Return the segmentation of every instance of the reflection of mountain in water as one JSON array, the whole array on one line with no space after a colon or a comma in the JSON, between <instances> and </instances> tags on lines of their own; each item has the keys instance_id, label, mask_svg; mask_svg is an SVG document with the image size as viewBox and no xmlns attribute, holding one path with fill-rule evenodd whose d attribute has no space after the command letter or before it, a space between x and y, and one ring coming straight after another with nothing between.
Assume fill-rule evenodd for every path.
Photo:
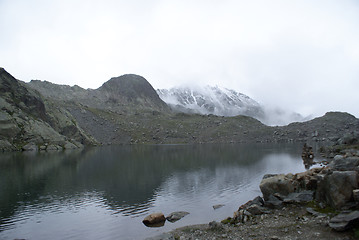
<instances>
[{"instance_id":1,"label":"reflection of mountain in water","mask_svg":"<svg viewBox=\"0 0 359 240\"><path fill-rule=\"evenodd\" d=\"M211 181L222 167L236 166L243 169L255 165L274 150L271 146L267 148L263 144L259 149L257 145L180 145L168 146L115 146L89 149L81 152L26 155L17 153L5 155L0 162L0 215L0 225L7 221L19 207L24 205L39 204L43 201L66 201L79 195L93 192L101 195L107 205L116 212L120 212L125 215L140 214L147 211L156 197L156 193L163 184L174 176L191 172L205 171L203 175L198 177L202 182ZM181 182L177 187L186 187L186 182ZM231 179L224 178L222 187ZM236 174L228 174L229 178ZM176 189L180 191L186 191L186 189ZM281 152L288 152L285 148ZM194 180L188 177L188 181Z\"/></svg>"}]
</instances>

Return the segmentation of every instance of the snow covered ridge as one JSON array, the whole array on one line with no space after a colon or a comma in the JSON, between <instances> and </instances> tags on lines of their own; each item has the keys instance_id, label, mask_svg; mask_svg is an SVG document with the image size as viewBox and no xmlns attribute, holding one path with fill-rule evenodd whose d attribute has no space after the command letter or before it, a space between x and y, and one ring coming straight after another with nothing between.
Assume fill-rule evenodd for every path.
<instances>
[{"instance_id":1,"label":"snow covered ridge","mask_svg":"<svg viewBox=\"0 0 359 240\"><path fill-rule=\"evenodd\" d=\"M169 105L172 109L176 111L189 113L210 114L221 116L230 116L243 115L255 118L268 125L285 125L291 122L306 120L301 115L291 112L278 109L270 109L264 107L254 100L246 95L233 90L216 86L206 86L202 87L179 87L168 89L158 89L157 92L161 99Z\"/></svg>"},{"instance_id":2,"label":"snow covered ridge","mask_svg":"<svg viewBox=\"0 0 359 240\"><path fill-rule=\"evenodd\" d=\"M245 95L237 92L236 91L223 88L209 86L197 87L195 89L187 87L176 88L156 90L162 100L176 110L186 109L190 112L205 114L212 114L222 116L230 116L243 115L259 117L263 114L261 107L257 102Z\"/></svg>"}]
</instances>

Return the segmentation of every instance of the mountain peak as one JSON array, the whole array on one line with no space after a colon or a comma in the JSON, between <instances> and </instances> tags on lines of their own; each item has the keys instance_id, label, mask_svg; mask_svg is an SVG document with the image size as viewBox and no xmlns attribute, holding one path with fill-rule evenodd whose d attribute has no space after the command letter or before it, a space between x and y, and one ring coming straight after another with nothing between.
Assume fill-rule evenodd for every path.
<instances>
[{"instance_id":1,"label":"mountain peak","mask_svg":"<svg viewBox=\"0 0 359 240\"><path fill-rule=\"evenodd\" d=\"M157 92L161 98L163 100L171 106L174 110L186 112L191 112L203 114L211 114L225 116L245 115L257 118L261 118L263 114L261 107L256 101L245 95L232 90L215 86L208 86L196 87L185 87L157 90Z\"/></svg>"},{"instance_id":2,"label":"mountain peak","mask_svg":"<svg viewBox=\"0 0 359 240\"><path fill-rule=\"evenodd\" d=\"M134 95L142 94L146 95L150 95L154 93L155 91L148 81L143 77L138 75L132 74L126 74L121 76L112 78L103 84L99 89L99 90L103 90L109 92L115 92L126 95L126 96L130 97L134 97Z\"/></svg>"},{"instance_id":3,"label":"mountain peak","mask_svg":"<svg viewBox=\"0 0 359 240\"><path fill-rule=\"evenodd\" d=\"M162 109L166 109L167 105L160 99L155 90L149 82L143 77L138 75L132 74L126 74L121 76L112 78L103 84L98 90L108 95L109 99L115 102L124 100L133 103L139 104L139 103L150 106Z\"/></svg>"}]
</instances>

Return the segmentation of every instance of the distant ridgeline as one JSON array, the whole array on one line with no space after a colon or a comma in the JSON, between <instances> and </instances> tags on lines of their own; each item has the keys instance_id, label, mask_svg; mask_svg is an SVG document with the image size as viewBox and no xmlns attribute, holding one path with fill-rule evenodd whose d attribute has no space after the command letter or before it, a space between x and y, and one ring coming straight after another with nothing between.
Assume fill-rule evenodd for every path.
<instances>
[{"instance_id":1,"label":"distant ridgeline","mask_svg":"<svg viewBox=\"0 0 359 240\"><path fill-rule=\"evenodd\" d=\"M49 82L34 80L28 83L17 80L2 68L0 68L0 151L14 151L18 150L47 151L80 148L86 145L117 144L161 144L184 143L223 143L301 141L335 141L345 134L351 134L359 128L359 120L350 114L335 112L328 113L322 117L300 123L294 123L281 127L272 127L265 125L253 117L260 119L265 113L260 105L248 97L244 95L231 90L207 87L205 89L209 94L187 90L161 90L155 91L145 78L137 75L129 74L110 79L97 89L84 89L78 86L71 86L53 84ZM169 107L162 99L167 100Z\"/></svg>"}]
</instances>

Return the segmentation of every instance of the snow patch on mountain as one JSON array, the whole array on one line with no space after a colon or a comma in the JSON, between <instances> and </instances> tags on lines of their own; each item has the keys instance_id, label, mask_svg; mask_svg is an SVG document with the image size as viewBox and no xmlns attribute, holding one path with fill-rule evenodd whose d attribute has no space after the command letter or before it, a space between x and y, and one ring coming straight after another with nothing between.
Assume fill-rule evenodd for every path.
<instances>
[{"instance_id":1,"label":"snow patch on mountain","mask_svg":"<svg viewBox=\"0 0 359 240\"><path fill-rule=\"evenodd\" d=\"M160 98L170 106L175 111L189 113L206 114L204 115L212 114L220 116L232 116L243 115L255 118L267 125L284 125L294 122L307 120L299 114L290 111L286 111L278 108L271 108L265 107L246 95L233 90L216 86L193 86L191 87L177 87L169 89L158 89L157 92Z\"/></svg>"},{"instance_id":2,"label":"snow patch on mountain","mask_svg":"<svg viewBox=\"0 0 359 240\"><path fill-rule=\"evenodd\" d=\"M216 87L208 86L198 87L191 88L187 87L183 87L167 89L158 89L157 92L161 99L168 104L175 110L203 114L212 114L222 116L229 116L244 115L257 118L262 117L263 111L260 105L256 101L245 95L232 90L215 86Z\"/></svg>"}]
</instances>

